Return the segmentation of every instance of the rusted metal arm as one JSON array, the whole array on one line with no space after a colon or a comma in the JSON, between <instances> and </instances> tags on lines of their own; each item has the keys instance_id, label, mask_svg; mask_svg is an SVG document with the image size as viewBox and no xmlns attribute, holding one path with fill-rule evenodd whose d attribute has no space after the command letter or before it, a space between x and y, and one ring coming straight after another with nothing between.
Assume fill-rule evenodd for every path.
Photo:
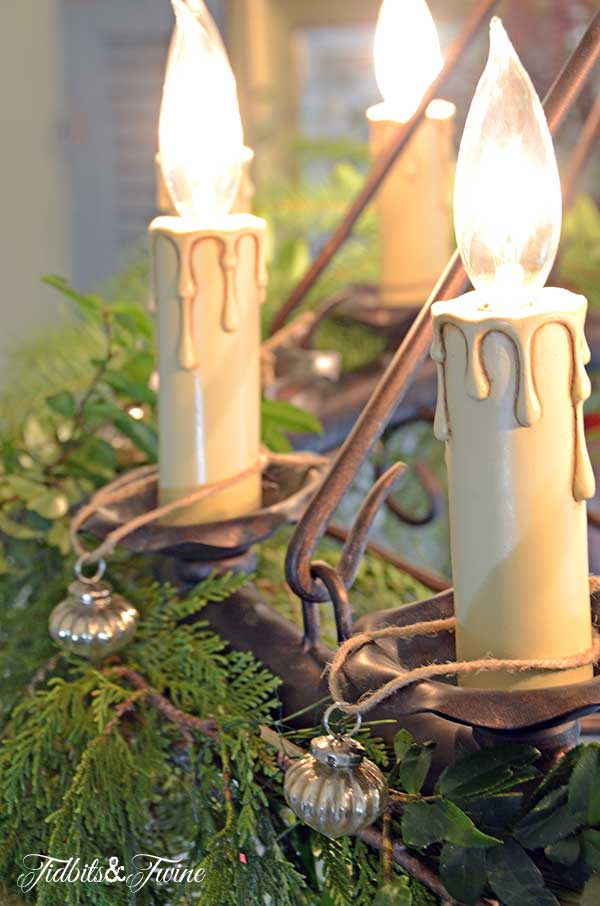
<instances>
[{"instance_id":1,"label":"rusted metal arm","mask_svg":"<svg viewBox=\"0 0 600 906\"><path fill-rule=\"evenodd\" d=\"M279 330L302 301L343 244L350 236L356 223L368 204L372 201L386 177L421 122L430 103L444 86L481 27L500 0L479 0L457 37L448 49L444 65L438 76L431 84L414 114L406 123L399 126L396 137L376 160L363 187L339 225L321 249L305 275L275 315L271 327L272 334Z\"/></svg>"},{"instance_id":2,"label":"rusted metal arm","mask_svg":"<svg viewBox=\"0 0 600 906\"><path fill-rule=\"evenodd\" d=\"M578 141L569 161L563 183L563 206L566 211L573 201L579 181L591 156L594 146L600 135L600 93L599 93L585 121Z\"/></svg>"},{"instance_id":3,"label":"rusted metal arm","mask_svg":"<svg viewBox=\"0 0 600 906\"><path fill-rule=\"evenodd\" d=\"M381 379L371 398L342 447L318 493L313 499L297 527L289 545L286 563L286 574L289 585L304 602L316 602L323 599L323 587L311 572L311 563L315 550L343 496L366 458L381 435L388 421L403 398L412 380L428 353L432 334L430 310L434 301L451 299L463 293L468 283L459 255L455 252L433 292L420 311ZM543 102L551 132L555 133L600 55L600 10L594 16L584 35L551 88Z\"/></svg>"}]
</instances>

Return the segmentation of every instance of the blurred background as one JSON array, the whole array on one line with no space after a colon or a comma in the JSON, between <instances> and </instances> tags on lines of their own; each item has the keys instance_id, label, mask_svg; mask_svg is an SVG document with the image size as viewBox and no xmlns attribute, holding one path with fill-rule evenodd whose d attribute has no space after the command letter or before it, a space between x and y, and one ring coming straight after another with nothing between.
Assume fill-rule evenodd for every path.
<instances>
[{"instance_id":1,"label":"blurred background","mask_svg":"<svg viewBox=\"0 0 600 906\"><path fill-rule=\"evenodd\" d=\"M169 0L4 0L1 13L0 108L2 112L1 191L5 220L0 248L3 299L0 311L0 353L3 357L16 341L56 318L56 297L39 280L46 273L62 273L82 292L100 288L126 264L131 249L143 242L148 222L156 214L154 161L161 88L173 17ZM246 141L256 151L254 178L259 191L270 182L325 179L334 164L347 160L364 169L367 165L365 108L380 99L373 76L372 42L380 0L209 0L209 5L226 41L237 81ZM499 11L540 95L544 94L585 27L599 0L514 0L502 4ZM488 50L485 29L444 94L458 105L456 140ZM560 159L566 158L600 85L600 73L588 83L556 141ZM471 0L429 0L444 49L449 43L472 5ZM595 155L580 187L597 197L600 185L600 154Z\"/></svg>"}]
</instances>

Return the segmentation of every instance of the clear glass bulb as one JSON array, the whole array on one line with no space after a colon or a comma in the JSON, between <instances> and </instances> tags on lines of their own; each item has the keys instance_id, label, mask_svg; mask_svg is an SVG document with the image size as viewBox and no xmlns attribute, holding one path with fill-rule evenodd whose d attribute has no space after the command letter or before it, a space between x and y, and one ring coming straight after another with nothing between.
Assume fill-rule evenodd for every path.
<instances>
[{"instance_id":1,"label":"clear glass bulb","mask_svg":"<svg viewBox=\"0 0 600 906\"><path fill-rule=\"evenodd\" d=\"M499 19L491 21L489 58L470 107L458 154L454 199L454 219L458 248L472 283L478 289L542 287L554 262L560 236L562 213L560 180L550 132L540 100Z\"/></svg>"},{"instance_id":2,"label":"clear glass bulb","mask_svg":"<svg viewBox=\"0 0 600 906\"><path fill-rule=\"evenodd\" d=\"M161 165L166 185L177 212L210 224L227 214L233 204L239 184L244 151L243 136L235 80L219 33L203 0L172 0L176 21L167 64L159 123L159 148Z\"/></svg>"},{"instance_id":3,"label":"clear glass bulb","mask_svg":"<svg viewBox=\"0 0 600 906\"><path fill-rule=\"evenodd\" d=\"M383 98L395 120L405 123L413 115L428 87L438 74L442 66L442 59L438 33L430 11L425 0L383 0L378 19L374 43L374 60L376 81Z\"/></svg>"}]
</instances>

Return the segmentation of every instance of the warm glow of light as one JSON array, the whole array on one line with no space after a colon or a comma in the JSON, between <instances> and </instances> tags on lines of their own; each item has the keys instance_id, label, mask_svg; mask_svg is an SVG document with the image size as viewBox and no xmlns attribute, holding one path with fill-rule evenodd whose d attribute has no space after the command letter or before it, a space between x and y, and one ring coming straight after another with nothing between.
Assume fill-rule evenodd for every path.
<instances>
[{"instance_id":1,"label":"warm glow of light","mask_svg":"<svg viewBox=\"0 0 600 906\"><path fill-rule=\"evenodd\" d=\"M138 420L138 421L143 419L145 414L144 410L142 406L137 404L133 404L128 408L127 413L131 419Z\"/></svg>"},{"instance_id":2,"label":"warm glow of light","mask_svg":"<svg viewBox=\"0 0 600 906\"><path fill-rule=\"evenodd\" d=\"M172 0L176 21L166 71L159 125L159 153L166 185L178 214L195 217L208 224L228 213L236 196L244 153L243 138L235 81L221 38L203 0Z\"/></svg>"},{"instance_id":3,"label":"warm glow of light","mask_svg":"<svg viewBox=\"0 0 600 906\"><path fill-rule=\"evenodd\" d=\"M554 261L560 236L562 212L560 181L551 137L542 106L529 77L516 54L500 20L495 18L490 25L490 52L486 67L478 85L467 119L458 155L454 203L454 220L458 246L467 271L474 286L481 289L543 286Z\"/></svg>"},{"instance_id":4,"label":"warm glow of light","mask_svg":"<svg viewBox=\"0 0 600 906\"><path fill-rule=\"evenodd\" d=\"M408 121L417 108L425 92L442 67L442 59L437 29L425 0L383 0L376 28L374 46L374 59L376 80L384 100L390 111L390 117L400 122Z\"/></svg>"}]
</instances>

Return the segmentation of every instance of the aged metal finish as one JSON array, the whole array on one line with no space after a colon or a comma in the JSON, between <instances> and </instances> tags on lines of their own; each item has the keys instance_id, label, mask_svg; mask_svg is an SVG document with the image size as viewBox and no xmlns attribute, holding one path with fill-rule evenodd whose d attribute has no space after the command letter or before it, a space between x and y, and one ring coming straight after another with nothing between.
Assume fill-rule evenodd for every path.
<instances>
[{"instance_id":1,"label":"aged metal finish","mask_svg":"<svg viewBox=\"0 0 600 906\"><path fill-rule=\"evenodd\" d=\"M527 739L544 748L557 747L565 742L564 735L547 732L557 727L569 727L568 738L573 738L577 719L600 710L600 676L596 675L593 680L549 689L507 691L483 690L459 687L452 681L425 681L400 690L378 709L378 716L386 715L401 719L404 715L431 714L474 729L478 740L487 744L508 736L512 739ZM364 693L380 686L397 675L399 670L409 670L426 663L441 663L455 660L454 634L448 632L402 640L384 639L364 645L349 661L344 669L350 697L355 701ZM411 605L366 616L357 623L356 630L362 632L393 625L409 625L413 623L451 617L454 613L453 592L449 591ZM600 596L597 579L592 579L591 607L594 626L600 626Z\"/></svg>"},{"instance_id":2,"label":"aged metal finish","mask_svg":"<svg viewBox=\"0 0 600 906\"><path fill-rule=\"evenodd\" d=\"M376 161L361 191L350 207L342 222L322 248L306 274L277 313L272 323L272 332L279 330L306 295L345 241L351 234L355 224L366 207L375 196L386 176L410 140L421 121L430 102L437 97L481 27L497 4L499 0L479 0L464 25L460 33L447 51L444 66L423 97L412 118L398 128L397 137Z\"/></svg>"},{"instance_id":3,"label":"aged metal finish","mask_svg":"<svg viewBox=\"0 0 600 906\"><path fill-rule=\"evenodd\" d=\"M284 792L287 803L297 816L307 825L333 839L350 834L370 825L381 815L387 800L387 784L379 768L371 761L365 758L364 747L349 736L327 735L312 739L310 753L292 762L285 775Z\"/></svg>"},{"instance_id":4,"label":"aged metal finish","mask_svg":"<svg viewBox=\"0 0 600 906\"><path fill-rule=\"evenodd\" d=\"M199 581L206 573L218 568L237 568L246 571L253 569L253 559L247 556L252 546L267 539L281 527L298 519L319 486L328 465L328 459L311 453L277 454L271 453L263 474L263 507L256 512L222 522L179 526L172 526L156 523L145 525L121 541L122 545L133 551L164 555L177 561L181 578L191 583ZM134 490L131 496L100 508L82 527L102 539L113 529L140 514L156 507L156 483L149 483L142 491Z\"/></svg>"},{"instance_id":5,"label":"aged metal finish","mask_svg":"<svg viewBox=\"0 0 600 906\"><path fill-rule=\"evenodd\" d=\"M287 724L300 727L316 726L322 718L327 696L326 667L334 653L319 641L307 646L300 628L276 612L252 586L246 586L225 602L208 604L196 618L207 620L210 626L236 650L251 652L283 681L280 688L281 710ZM439 717L430 691L421 697L409 697L407 709L391 700L370 712L367 720L390 722L377 726L377 733L390 744L399 726L406 727L419 742L435 741L434 772L438 773L453 759L456 740L471 748L475 745L469 721L470 712L458 714L460 689L443 683L436 683L448 697L445 703L452 712L446 717ZM443 634L436 642L426 638L402 643L402 663L409 667L419 665L422 658L449 659L454 653L452 638ZM413 607L419 608L419 618L429 619L452 614L451 595L441 595L416 605L408 605L386 613L385 619L391 621L401 614L408 620L416 619ZM496 716L491 729L482 728L476 733L480 743L490 744L490 733L507 732L506 728L498 730L503 702L493 705L494 693L477 693L479 704ZM530 732L535 733L535 742L542 750L555 749L556 731L542 730L539 725ZM387 653L376 654L378 675L386 679L385 664L391 665ZM370 616L358 622L357 631L372 627ZM587 690L588 697L584 704L590 713L595 706ZM350 695L360 694L360 687L348 684ZM522 725L516 732L525 740L528 730ZM397 662L401 652L399 647L392 650L392 658ZM542 702L543 694L535 694L543 709L549 705ZM529 699L521 702L520 708L529 707ZM594 696L600 702L600 687ZM453 715L460 716L461 722L454 722ZM593 602L594 611L598 613L598 604ZM553 712L560 725L562 719ZM360 682L368 683L366 675ZM354 671L354 661L348 666ZM505 700L510 693L502 693Z\"/></svg>"},{"instance_id":6,"label":"aged metal finish","mask_svg":"<svg viewBox=\"0 0 600 906\"><path fill-rule=\"evenodd\" d=\"M576 146L569 161L566 172L566 176L563 181L563 205L566 210L571 204L574 198L577 185L589 161L596 142L600 134L600 94L598 94L582 129Z\"/></svg>"},{"instance_id":7,"label":"aged metal finish","mask_svg":"<svg viewBox=\"0 0 600 906\"><path fill-rule=\"evenodd\" d=\"M69 585L68 597L58 604L51 613L49 621L50 635L59 646L68 651L93 660L102 658L117 651L126 645L134 635L138 618L138 612L133 606L119 595L114 593L107 583L97 580L78 579Z\"/></svg>"},{"instance_id":8,"label":"aged metal finish","mask_svg":"<svg viewBox=\"0 0 600 906\"><path fill-rule=\"evenodd\" d=\"M401 402L414 376L427 355L431 340L431 327L430 308L435 301L456 297L466 289L467 281L459 255L456 251L432 294L420 311L381 379L370 400L344 444L319 492L312 501L297 528L289 547L286 565L286 574L290 585L303 601L312 602L322 600L325 593L322 584L313 576L311 564L316 546L325 532L334 512L361 465L381 435L393 413ZM600 54L600 12L598 12L545 99L544 105L551 132L556 131Z\"/></svg>"},{"instance_id":9,"label":"aged metal finish","mask_svg":"<svg viewBox=\"0 0 600 906\"><path fill-rule=\"evenodd\" d=\"M390 550L386 547L374 541L367 541L366 551L388 562L401 572L405 573L420 582L428 588L436 592L444 591L450 588L450 584L447 578L439 573L427 567L414 563L406 558ZM332 523L327 530L327 535L344 543L348 540L349 531L336 523ZM390 502L388 498L386 505Z\"/></svg>"}]
</instances>

